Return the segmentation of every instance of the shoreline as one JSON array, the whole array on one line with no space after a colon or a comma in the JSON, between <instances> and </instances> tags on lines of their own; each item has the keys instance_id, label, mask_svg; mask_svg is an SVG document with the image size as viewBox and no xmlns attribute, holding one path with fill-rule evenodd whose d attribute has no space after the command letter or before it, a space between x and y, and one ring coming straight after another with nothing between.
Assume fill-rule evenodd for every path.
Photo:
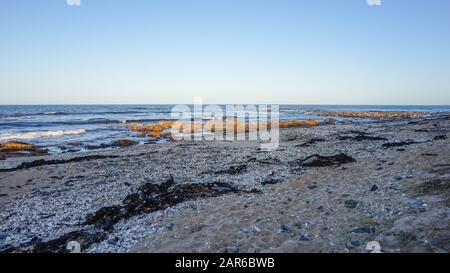
<instances>
[{"instance_id":1,"label":"shoreline","mask_svg":"<svg viewBox=\"0 0 450 273\"><path fill-rule=\"evenodd\" d=\"M381 122L357 124L340 124L280 129L280 148L272 152L258 151L258 143L235 141L186 141L141 145L104 150L26 158L10 158L0 161L0 215L1 251L13 251L64 250L58 239L78 239L84 242L82 249L88 252L190 252L364 252L367 242L378 241L385 252L448 252L450 247L449 204L450 143L447 137L450 126L449 116L443 114L424 118L385 120ZM185 194L186 199L179 203L171 199L162 200L154 211L148 213L149 203L142 203L143 185L163 185L173 176L173 187ZM104 214L97 214L101 209L112 207L128 212L123 217L118 213L114 214L118 219L107 228ZM203 196L192 195L184 185L209 185ZM137 210L126 202L137 193L141 194L135 200L144 211ZM41 161L17 170L3 171L37 160ZM97 221L86 224L87 215L97 215ZM229 192L217 187L219 182L229 186ZM340 153L355 160L341 160ZM156 195L165 190L157 188Z\"/></svg>"}]
</instances>

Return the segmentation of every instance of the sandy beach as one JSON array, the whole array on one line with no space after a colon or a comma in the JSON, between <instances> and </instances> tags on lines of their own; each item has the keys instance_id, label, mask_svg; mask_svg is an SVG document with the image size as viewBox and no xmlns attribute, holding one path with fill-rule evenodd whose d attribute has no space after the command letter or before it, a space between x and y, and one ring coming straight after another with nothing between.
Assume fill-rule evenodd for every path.
<instances>
[{"instance_id":1,"label":"sandy beach","mask_svg":"<svg viewBox=\"0 0 450 273\"><path fill-rule=\"evenodd\" d=\"M450 252L450 142L448 135L450 128L450 116L435 114L426 117L386 120L369 123L323 125L305 128L284 128L280 130L280 147L272 152L260 151L258 142L242 141L178 141L167 143L138 145L102 150L35 157L6 158L0 161L0 252L66 252L67 242L78 241L83 252L336 252L367 252L367 244L374 241L379 243L383 252Z\"/></svg>"}]
</instances>

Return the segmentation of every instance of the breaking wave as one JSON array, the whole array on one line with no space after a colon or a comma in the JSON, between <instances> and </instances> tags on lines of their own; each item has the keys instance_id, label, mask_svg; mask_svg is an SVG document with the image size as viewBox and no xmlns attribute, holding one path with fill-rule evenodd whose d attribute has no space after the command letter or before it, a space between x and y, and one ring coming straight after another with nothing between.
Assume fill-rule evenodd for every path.
<instances>
[{"instance_id":1,"label":"breaking wave","mask_svg":"<svg viewBox=\"0 0 450 273\"><path fill-rule=\"evenodd\" d=\"M0 136L0 140L28 140L38 138L52 138L61 137L69 135L76 135L83 134L87 131L84 129L76 129L72 130L66 130L44 131L40 131L26 132L14 134L1 134Z\"/></svg>"}]
</instances>

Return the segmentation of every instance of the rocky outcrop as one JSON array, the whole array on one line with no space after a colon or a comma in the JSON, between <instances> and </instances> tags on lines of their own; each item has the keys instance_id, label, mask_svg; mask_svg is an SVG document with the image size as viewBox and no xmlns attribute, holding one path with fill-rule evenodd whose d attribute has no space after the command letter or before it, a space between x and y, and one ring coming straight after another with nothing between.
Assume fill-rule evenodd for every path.
<instances>
[{"instance_id":1,"label":"rocky outcrop","mask_svg":"<svg viewBox=\"0 0 450 273\"><path fill-rule=\"evenodd\" d=\"M431 115L431 113L421 112L395 112L373 111L361 112L351 111L345 111L341 112L317 112L318 115L325 116L333 116L351 118L365 118L386 119L409 118L421 118L426 117Z\"/></svg>"},{"instance_id":2,"label":"rocky outcrop","mask_svg":"<svg viewBox=\"0 0 450 273\"><path fill-rule=\"evenodd\" d=\"M30 156L44 156L48 155L48 150L42 148L42 147L27 143L11 141L12 142L8 142L0 143L0 158L1 158L5 159L9 157Z\"/></svg>"}]
</instances>

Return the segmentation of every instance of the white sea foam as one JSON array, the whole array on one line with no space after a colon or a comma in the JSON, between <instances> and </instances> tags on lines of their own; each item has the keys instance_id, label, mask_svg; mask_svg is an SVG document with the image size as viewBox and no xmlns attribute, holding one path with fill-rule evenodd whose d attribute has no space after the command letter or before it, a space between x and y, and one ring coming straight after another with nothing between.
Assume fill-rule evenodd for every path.
<instances>
[{"instance_id":1,"label":"white sea foam","mask_svg":"<svg viewBox=\"0 0 450 273\"><path fill-rule=\"evenodd\" d=\"M28 140L38 138L53 138L60 137L68 135L77 135L85 133L87 131L84 129L75 129L73 130L64 130L46 131L42 131L26 132L14 134L0 134L0 140Z\"/></svg>"}]
</instances>

